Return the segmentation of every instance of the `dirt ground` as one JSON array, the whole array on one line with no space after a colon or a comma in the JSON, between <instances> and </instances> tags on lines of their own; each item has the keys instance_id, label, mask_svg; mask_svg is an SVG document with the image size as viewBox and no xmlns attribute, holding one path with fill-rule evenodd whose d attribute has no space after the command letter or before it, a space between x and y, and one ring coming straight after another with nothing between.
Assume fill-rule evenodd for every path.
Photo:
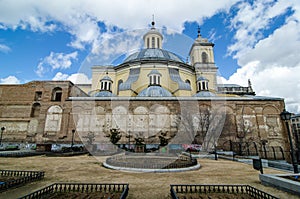
<instances>
[{"instance_id":1,"label":"dirt ground","mask_svg":"<svg viewBox=\"0 0 300 199\"><path fill-rule=\"evenodd\" d=\"M107 157L101 156L96 157L85 155L72 157L55 157L39 156L19 158L0 158L0 169L13 170L26 170L45 171L45 178L40 181L33 182L24 186L20 187L0 193L0 198L18 198L55 182L73 182L96 183L129 183L129 199L145 198L164 199L170 198L170 184L247 184L278 197L292 199L300 197L295 196L279 190L261 185L259 179L259 171L253 169L252 165L226 160L197 159L201 165L200 169L195 171L168 173L134 173L112 170L103 167L102 164ZM264 173L285 173L277 170L264 168Z\"/></svg>"}]
</instances>

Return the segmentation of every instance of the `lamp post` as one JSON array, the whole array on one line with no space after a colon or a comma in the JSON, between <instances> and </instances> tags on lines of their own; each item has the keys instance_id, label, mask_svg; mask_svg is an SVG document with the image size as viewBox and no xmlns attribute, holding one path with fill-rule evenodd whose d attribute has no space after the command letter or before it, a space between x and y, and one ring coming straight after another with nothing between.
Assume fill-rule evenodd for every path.
<instances>
[{"instance_id":1,"label":"lamp post","mask_svg":"<svg viewBox=\"0 0 300 199\"><path fill-rule=\"evenodd\" d=\"M130 135L131 137L130 132L130 130L128 131L129 135L129 142L128 140L129 144L128 142L129 152L131 150L131 146L130 143L131 145L130 140Z\"/></svg>"},{"instance_id":2,"label":"lamp post","mask_svg":"<svg viewBox=\"0 0 300 199\"><path fill-rule=\"evenodd\" d=\"M72 129L72 137L71 148L73 151L74 139L75 129Z\"/></svg>"},{"instance_id":3,"label":"lamp post","mask_svg":"<svg viewBox=\"0 0 300 199\"><path fill-rule=\"evenodd\" d=\"M294 171L294 173L299 173L298 168L297 162L296 164L295 161L294 150L293 146L291 132L290 133L289 123L288 123L291 118L291 113L287 111L284 108L283 112L280 113L280 116L283 121L285 121L285 124L287 129L289 140L290 147L291 159Z\"/></svg>"},{"instance_id":4,"label":"lamp post","mask_svg":"<svg viewBox=\"0 0 300 199\"><path fill-rule=\"evenodd\" d=\"M1 127L1 131L0 140L0 145L2 145L2 135L5 129L5 127Z\"/></svg>"}]
</instances>

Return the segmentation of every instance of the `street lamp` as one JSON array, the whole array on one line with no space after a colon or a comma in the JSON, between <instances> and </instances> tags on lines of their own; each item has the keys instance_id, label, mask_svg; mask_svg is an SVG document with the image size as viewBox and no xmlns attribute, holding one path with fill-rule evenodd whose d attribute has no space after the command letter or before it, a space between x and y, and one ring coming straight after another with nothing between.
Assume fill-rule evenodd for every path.
<instances>
[{"instance_id":1,"label":"street lamp","mask_svg":"<svg viewBox=\"0 0 300 199\"><path fill-rule=\"evenodd\" d=\"M74 139L75 129L72 129L72 136L71 149L73 149L74 141Z\"/></svg>"},{"instance_id":2,"label":"street lamp","mask_svg":"<svg viewBox=\"0 0 300 199\"><path fill-rule=\"evenodd\" d=\"M5 127L1 127L1 131L0 140L0 145L2 145L2 135L5 129Z\"/></svg>"},{"instance_id":3,"label":"street lamp","mask_svg":"<svg viewBox=\"0 0 300 199\"><path fill-rule=\"evenodd\" d=\"M285 121L285 123L287 130L289 139L290 147L291 159L294 171L294 173L299 173L298 169L298 165L299 164L295 163L294 150L292 140L291 131L290 133L289 123L288 123L291 118L291 113L287 111L284 108L283 112L280 113L280 116L283 121Z\"/></svg>"},{"instance_id":4,"label":"street lamp","mask_svg":"<svg viewBox=\"0 0 300 199\"><path fill-rule=\"evenodd\" d=\"M128 143L129 147L128 145L129 149L128 151L130 151L131 149L130 137L131 135L130 134L130 130L128 131L129 135L129 139L128 137L129 141L128 139L129 145Z\"/></svg>"}]
</instances>

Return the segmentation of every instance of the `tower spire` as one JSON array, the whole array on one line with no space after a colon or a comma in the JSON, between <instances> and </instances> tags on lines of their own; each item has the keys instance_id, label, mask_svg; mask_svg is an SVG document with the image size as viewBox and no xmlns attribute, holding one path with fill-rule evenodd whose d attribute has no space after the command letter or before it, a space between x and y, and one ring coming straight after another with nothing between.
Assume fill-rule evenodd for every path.
<instances>
[{"instance_id":1,"label":"tower spire","mask_svg":"<svg viewBox=\"0 0 300 199\"><path fill-rule=\"evenodd\" d=\"M150 29L155 29L155 24L154 17L154 13L152 16L152 24L151 22L152 28Z\"/></svg>"},{"instance_id":2,"label":"tower spire","mask_svg":"<svg viewBox=\"0 0 300 199\"><path fill-rule=\"evenodd\" d=\"M152 20L151 24L152 26L150 30L143 36L144 44L145 48L156 48L160 49L162 48L162 44L163 36L155 27L154 14L152 16Z\"/></svg>"},{"instance_id":3,"label":"tower spire","mask_svg":"<svg viewBox=\"0 0 300 199\"><path fill-rule=\"evenodd\" d=\"M196 32L198 32L197 36L198 38L201 37L200 30L200 26L198 24L198 31Z\"/></svg>"}]
</instances>

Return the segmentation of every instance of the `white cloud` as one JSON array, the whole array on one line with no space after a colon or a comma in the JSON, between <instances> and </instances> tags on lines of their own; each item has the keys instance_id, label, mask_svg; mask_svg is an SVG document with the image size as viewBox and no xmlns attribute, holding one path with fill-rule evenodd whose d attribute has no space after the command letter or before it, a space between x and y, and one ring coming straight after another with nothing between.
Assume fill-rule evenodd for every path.
<instances>
[{"instance_id":1,"label":"white cloud","mask_svg":"<svg viewBox=\"0 0 300 199\"><path fill-rule=\"evenodd\" d=\"M257 0L252 3L245 1L239 4L239 10L236 15L231 21L231 27L236 30L234 38L236 41L234 44L228 47L228 53L233 54L235 58L239 58L244 55L253 48L256 43L263 37L263 30L269 29L269 26L274 18L279 16L285 13L287 9L293 5L290 1L280 0L275 2L272 0Z\"/></svg>"},{"instance_id":2,"label":"white cloud","mask_svg":"<svg viewBox=\"0 0 300 199\"><path fill-rule=\"evenodd\" d=\"M112 34L110 33L103 33L100 38L96 41L92 47L91 53L88 57L88 62L89 62L87 67L90 67L92 63L93 64L97 64L101 63L103 65L107 64L111 64L120 56L125 53L128 55L137 50L141 48L143 44L141 39L143 34L145 33L145 30L140 29L142 30L127 31L119 33Z\"/></svg>"},{"instance_id":3,"label":"white cloud","mask_svg":"<svg viewBox=\"0 0 300 199\"><path fill-rule=\"evenodd\" d=\"M139 0L132 0L128 1L114 0L108 2L104 0L95 1L91 0L67 0L63 1L55 0L48 2L32 0L25 1L9 0L2 0L0 4L0 15L1 29L10 28L15 29L19 27L24 29L28 28L34 31L53 31L62 28L66 30L74 36L70 44L72 46L79 49L84 48L86 44L92 44L98 40L101 34L99 29L98 22L104 22L109 32L112 28L116 26L123 29L136 29L145 28L146 24L150 23L152 14L155 14L155 19L158 27L165 26L178 32L182 31L184 22L189 21L196 21L201 22L204 17L209 17L222 10L228 11L229 8L239 0L221 0L223 1L213 0L208 3L204 0L188 0L184 1L180 0L166 0L162 1L150 0L145 1Z\"/></svg>"},{"instance_id":4,"label":"white cloud","mask_svg":"<svg viewBox=\"0 0 300 199\"><path fill-rule=\"evenodd\" d=\"M241 68L240 68L225 82L234 83L245 84L247 79L251 79L253 88L258 95L279 97L284 98L288 110L296 113L300 113L300 92L299 94L300 81L299 77L300 71L300 48L300 2L296 0L287 1L283 0L274 1L270 0L266 1L262 0L257 0L252 5L245 1L239 5L240 9L237 14L232 20L232 28L236 30L235 39L235 43L228 48L228 52L233 54ZM276 30L265 37L261 34L272 24L274 19L286 12L287 8L293 9L291 16L285 18L284 24L275 29Z\"/></svg>"},{"instance_id":5,"label":"white cloud","mask_svg":"<svg viewBox=\"0 0 300 199\"><path fill-rule=\"evenodd\" d=\"M58 81L63 80L67 80L69 76L68 74L64 74L60 72L56 73L56 74L53 78L52 80Z\"/></svg>"},{"instance_id":6,"label":"white cloud","mask_svg":"<svg viewBox=\"0 0 300 199\"><path fill-rule=\"evenodd\" d=\"M51 70L60 69L65 69L69 68L72 64L72 61L77 59L77 56L78 54L76 50L75 52L67 54L61 53L57 53L51 52L49 56L46 57L38 64L36 72L39 76L42 76L51 69Z\"/></svg>"},{"instance_id":7,"label":"white cloud","mask_svg":"<svg viewBox=\"0 0 300 199\"><path fill-rule=\"evenodd\" d=\"M261 62L255 61L250 63L244 67L237 70L237 72L230 77L229 80L222 78L221 79L223 83L239 83L240 85L247 86L247 79L251 79L252 84L253 88L257 95L262 96L277 97L284 98L288 110L296 113L300 113L300 94L298 91L300 88L300 81L299 77L300 71L300 65L296 67L273 67L267 68L263 70L258 70Z\"/></svg>"},{"instance_id":8,"label":"white cloud","mask_svg":"<svg viewBox=\"0 0 300 199\"><path fill-rule=\"evenodd\" d=\"M2 52L6 53L12 50L6 45L2 44L0 44L0 52Z\"/></svg>"},{"instance_id":9,"label":"white cloud","mask_svg":"<svg viewBox=\"0 0 300 199\"><path fill-rule=\"evenodd\" d=\"M78 49L83 49L89 44L92 48L92 53L103 56L99 64L107 63L123 53L139 48L142 43L137 43L133 32L127 31L144 28L150 23L152 14L155 14L156 27L168 27L167 32L181 32L185 21L196 21L201 23L204 18L208 18L221 11L227 11L240 0L207 1L203 0L168 0L160 1L150 0L146 1L138 0L123 1L119 0L113 0L108 2L104 0L95 1L91 0L69 0L61 1L55 0L47 2L32 0L23 1L11 0L1 0L0 5L0 29L8 29L25 28L35 31L47 31L64 30L72 34L72 40L69 45ZM228 82L246 85L248 77L252 80L253 86L258 94L280 96L286 98L287 105L300 113L299 104L300 98L295 91L300 87L299 78L294 74L299 74L300 55L300 28L299 24L300 18L300 0L256 0L254 1L242 1L238 5L237 13L231 20L231 27L234 34L234 42L228 49L228 53L236 58L240 68L229 78ZM38 64L36 73L41 76L51 70L64 69L70 67L73 60L77 60L77 52L69 54L57 53L52 53ZM263 35L269 28L275 18L285 13L288 8L292 8L293 12L286 20L284 25L280 27L268 36ZM111 35L115 26L126 31L119 36ZM279 81L271 77L283 78L279 74L289 75L288 81ZM108 30L100 30L97 22L103 22ZM71 78L63 74L57 74L56 78ZM10 48L2 45L2 51L6 51ZM215 37L214 32L211 32L211 38ZM88 59L94 59L91 55ZM292 81L292 85L287 83Z\"/></svg>"},{"instance_id":10,"label":"white cloud","mask_svg":"<svg viewBox=\"0 0 300 199\"><path fill-rule=\"evenodd\" d=\"M88 78L85 74L81 73L77 73L69 75L68 74L64 74L60 72L58 72L54 77L52 80L69 80L75 84L91 84L91 79Z\"/></svg>"},{"instance_id":11,"label":"white cloud","mask_svg":"<svg viewBox=\"0 0 300 199\"><path fill-rule=\"evenodd\" d=\"M77 74L73 74L68 77L68 80L72 81L75 84L91 84L91 79L88 78L85 74L81 73L75 73Z\"/></svg>"},{"instance_id":12,"label":"white cloud","mask_svg":"<svg viewBox=\"0 0 300 199\"><path fill-rule=\"evenodd\" d=\"M14 76L9 76L5 78L1 78L0 80L0 84L20 84L20 80L16 77Z\"/></svg>"},{"instance_id":13,"label":"white cloud","mask_svg":"<svg viewBox=\"0 0 300 199\"><path fill-rule=\"evenodd\" d=\"M247 53L239 58L239 64L243 65L255 59L259 59L261 63L259 69L260 70L270 67L294 67L300 64L300 47L299 49L300 43L300 23L295 21L289 21L284 25L276 30L273 34L266 38L260 41L255 45L253 49L247 51Z\"/></svg>"}]
</instances>

